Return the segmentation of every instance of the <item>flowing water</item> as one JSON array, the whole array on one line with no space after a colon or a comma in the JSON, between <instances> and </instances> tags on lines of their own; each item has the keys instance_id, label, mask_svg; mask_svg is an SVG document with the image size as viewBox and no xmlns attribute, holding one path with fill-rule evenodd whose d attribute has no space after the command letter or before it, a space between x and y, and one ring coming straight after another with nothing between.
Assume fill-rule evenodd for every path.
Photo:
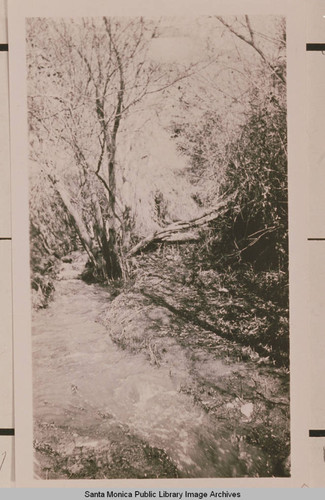
<instances>
[{"instance_id":1,"label":"flowing water","mask_svg":"<svg viewBox=\"0 0 325 500\"><path fill-rule=\"evenodd\" d=\"M50 425L63 426L80 433L89 439L93 438L93 446L113 437L117 425L121 425L150 446L164 451L183 477L219 477L232 475L228 464L235 460L234 451L229 441L220 437L220 430L204 411L196 406L188 395L180 393L167 368L152 366L143 355L130 353L117 347L112 341L105 327L97 320L109 307L111 299L108 290L98 285L88 285L76 278L76 273L70 264L64 264L57 285L54 299L47 309L39 311L34 316L33 327L34 419Z\"/></svg>"}]
</instances>

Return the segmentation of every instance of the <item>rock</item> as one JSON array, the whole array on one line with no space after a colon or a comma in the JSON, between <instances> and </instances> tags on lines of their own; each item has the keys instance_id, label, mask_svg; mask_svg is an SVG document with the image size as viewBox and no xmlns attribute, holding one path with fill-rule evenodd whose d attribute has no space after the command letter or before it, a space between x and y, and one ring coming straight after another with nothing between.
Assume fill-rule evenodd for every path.
<instances>
[{"instance_id":1,"label":"rock","mask_svg":"<svg viewBox=\"0 0 325 500\"><path fill-rule=\"evenodd\" d=\"M251 416L254 410L254 405L251 403L247 403L243 405L242 405L240 409L241 413L249 419Z\"/></svg>"},{"instance_id":2,"label":"rock","mask_svg":"<svg viewBox=\"0 0 325 500\"><path fill-rule=\"evenodd\" d=\"M72 259L73 260L71 256L66 256L62 257L61 261L64 263L72 263Z\"/></svg>"}]
</instances>

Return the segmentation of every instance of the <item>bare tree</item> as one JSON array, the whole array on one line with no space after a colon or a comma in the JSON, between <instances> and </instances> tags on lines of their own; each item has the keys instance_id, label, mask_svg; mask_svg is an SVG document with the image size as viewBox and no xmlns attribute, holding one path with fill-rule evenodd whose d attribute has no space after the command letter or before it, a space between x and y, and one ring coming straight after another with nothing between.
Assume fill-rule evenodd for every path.
<instances>
[{"instance_id":1,"label":"bare tree","mask_svg":"<svg viewBox=\"0 0 325 500\"><path fill-rule=\"evenodd\" d=\"M189 66L180 72L174 64L165 69L149 57L150 41L156 36L157 25L142 18L128 19L102 19L76 21L29 20L28 28L29 104L29 123L33 158L44 167L47 179L51 182L59 196L83 245L95 266L101 267L101 259L105 260L104 273L109 280L121 277L125 271L123 246L124 222L123 215L126 208L119 199L116 178L117 168L124 169L117 162L118 138L122 122L131 110L137 112L139 104L143 105L151 94L160 93L191 74L193 67Z\"/></svg>"}]
</instances>

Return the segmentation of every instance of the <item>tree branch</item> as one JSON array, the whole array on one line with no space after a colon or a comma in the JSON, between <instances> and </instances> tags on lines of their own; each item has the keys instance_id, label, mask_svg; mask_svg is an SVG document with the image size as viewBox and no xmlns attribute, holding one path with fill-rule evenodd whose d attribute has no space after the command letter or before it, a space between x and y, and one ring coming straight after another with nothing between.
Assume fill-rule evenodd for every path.
<instances>
[{"instance_id":1,"label":"tree branch","mask_svg":"<svg viewBox=\"0 0 325 500\"><path fill-rule=\"evenodd\" d=\"M153 233L142 240L127 253L127 257L134 255L148 246L149 244L154 243L168 241L172 241L174 234L184 231L188 231L194 228L199 227L216 219L227 210L228 203L236 197L237 191L220 202L219 201L218 205L211 210L200 215L199 217L191 219L187 221L180 221L169 225L165 228L159 231ZM194 233L188 233L188 239L198 239ZM179 238L178 241L182 240L185 241L184 238ZM175 238L174 241L177 241Z\"/></svg>"},{"instance_id":2,"label":"tree branch","mask_svg":"<svg viewBox=\"0 0 325 500\"><path fill-rule=\"evenodd\" d=\"M217 19L232 33L240 39L250 46L257 52L264 62L271 70L274 75L284 84L286 83L282 75L277 73L274 66L268 61L263 52L256 44L250 24L248 24L248 29L251 35L251 39L249 39L245 36L237 31L230 25L220 16L216 16Z\"/></svg>"}]
</instances>

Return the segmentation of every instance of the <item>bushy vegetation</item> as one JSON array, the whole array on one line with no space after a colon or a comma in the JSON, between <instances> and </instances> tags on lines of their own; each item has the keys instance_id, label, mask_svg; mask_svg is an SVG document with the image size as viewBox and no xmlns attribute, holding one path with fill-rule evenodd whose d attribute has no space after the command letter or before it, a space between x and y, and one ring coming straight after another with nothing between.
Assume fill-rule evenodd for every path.
<instances>
[{"instance_id":1,"label":"bushy vegetation","mask_svg":"<svg viewBox=\"0 0 325 500\"><path fill-rule=\"evenodd\" d=\"M288 263L288 210L287 187L287 158L285 149L286 139L286 110L267 102L255 109L245 124L241 126L239 136L235 141L227 146L224 179L221 186L221 192L237 192L229 207L229 211L219 220L216 229L220 237L221 243L226 242L229 246L225 250L227 255L234 255L238 258L252 263L260 269L276 269L280 271L286 271Z\"/></svg>"},{"instance_id":2,"label":"bushy vegetation","mask_svg":"<svg viewBox=\"0 0 325 500\"><path fill-rule=\"evenodd\" d=\"M187 170L192 182L197 188L195 200L199 206L206 206L215 199L233 194L226 211L210 225L210 230L201 234L203 241L202 251L214 262L233 263L245 261L251 263L256 269L286 272L288 264L288 207L287 184L287 152L286 91L284 83L280 81L275 83L268 81L267 88L258 89L254 86L249 92L242 115L241 123L225 138L226 131L221 118L217 111L206 111L199 121L193 124L174 125L177 131L175 137L181 152L191 160ZM207 178L213 179L207 183Z\"/></svg>"},{"instance_id":3,"label":"bushy vegetation","mask_svg":"<svg viewBox=\"0 0 325 500\"><path fill-rule=\"evenodd\" d=\"M53 190L47 188L46 184L39 184L39 178L43 174L39 172L33 175L30 181L31 192L30 205L30 253L31 275L32 302L35 309L43 308L47 306L52 297L54 290L54 282L57 272L58 265L63 256L78 248L78 242L75 234L71 229L69 222L69 218L60 201Z\"/></svg>"}]
</instances>

